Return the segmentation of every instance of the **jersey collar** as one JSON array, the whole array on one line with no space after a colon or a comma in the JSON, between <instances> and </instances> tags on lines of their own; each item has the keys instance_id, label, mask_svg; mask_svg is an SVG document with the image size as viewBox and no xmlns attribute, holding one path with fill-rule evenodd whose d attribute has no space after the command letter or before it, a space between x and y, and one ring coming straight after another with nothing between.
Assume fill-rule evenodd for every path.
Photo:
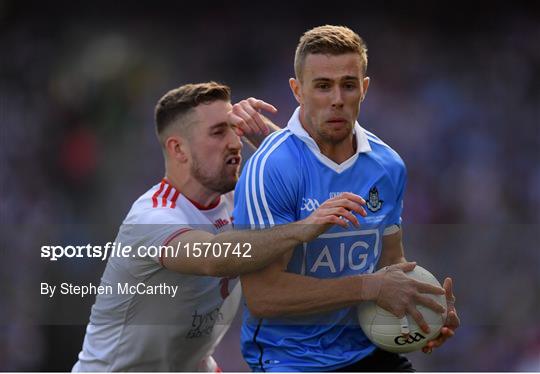
<instances>
[{"instance_id":1,"label":"jersey collar","mask_svg":"<svg viewBox=\"0 0 540 374\"><path fill-rule=\"evenodd\" d=\"M324 164L335 171L340 173L352 166L360 153L371 152L371 147L364 129L355 121L353 133L356 137L356 143L357 145L355 154L345 161L340 164L338 164L321 153L320 149L314 140L303 127L299 119L300 107L297 107L289 121L287 127L287 129L305 143L317 158Z\"/></svg>"}]
</instances>

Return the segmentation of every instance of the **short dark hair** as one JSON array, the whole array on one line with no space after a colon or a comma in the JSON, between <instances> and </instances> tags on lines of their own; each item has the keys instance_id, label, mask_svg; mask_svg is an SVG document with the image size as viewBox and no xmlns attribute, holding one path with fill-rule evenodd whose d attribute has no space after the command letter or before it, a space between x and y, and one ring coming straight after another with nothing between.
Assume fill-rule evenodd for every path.
<instances>
[{"instance_id":1,"label":"short dark hair","mask_svg":"<svg viewBox=\"0 0 540 374\"><path fill-rule=\"evenodd\" d=\"M179 120L200 104L208 104L219 100L230 101L231 91L228 86L212 81L211 82L191 84L185 84L166 93L158 102L155 108L155 113L156 133L160 139L164 131L174 122Z\"/></svg>"},{"instance_id":2,"label":"short dark hair","mask_svg":"<svg viewBox=\"0 0 540 374\"><path fill-rule=\"evenodd\" d=\"M302 79L303 69L306 57L310 54L320 54L339 55L347 53L356 53L360 56L362 63L362 73L365 74L367 69L367 48L366 44L360 36L349 28L342 26L324 25L309 30L302 35L299 41L295 54L294 68L297 79Z\"/></svg>"}]
</instances>

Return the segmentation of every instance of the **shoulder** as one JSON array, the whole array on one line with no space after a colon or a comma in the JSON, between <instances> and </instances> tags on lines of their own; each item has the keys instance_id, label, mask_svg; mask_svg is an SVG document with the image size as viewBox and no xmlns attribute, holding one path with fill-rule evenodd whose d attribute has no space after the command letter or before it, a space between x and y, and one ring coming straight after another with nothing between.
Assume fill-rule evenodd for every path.
<instances>
[{"instance_id":1,"label":"shoulder","mask_svg":"<svg viewBox=\"0 0 540 374\"><path fill-rule=\"evenodd\" d=\"M298 139L287 128L274 133L267 137L261 145L248 161L242 173L247 175L248 179L261 177L266 178L278 177L285 178L293 178L298 175L298 171L300 167L301 145Z\"/></svg>"},{"instance_id":2,"label":"shoulder","mask_svg":"<svg viewBox=\"0 0 540 374\"><path fill-rule=\"evenodd\" d=\"M403 169L405 168L405 164L403 160L397 152L386 143L377 136L371 132L365 129L362 129L366 135L368 139L370 146L372 150L372 154L380 163L384 164L384 166L392 168Z\"/></svg>"},{"instance_id":3,"label":"shoulder","mask_svg":"<svg viewBox=\"0 0 540 374\"><path fill-rule=\"evenodd\" d=\"M295 138L290 130L286 128L275 132L267 137L253 155L249 161L256 159L261 163L263 162L268 163L269 161L274 162L277 160L281 160L288 159L295 156L299 151L297 146L294 140Z\"/></svg>"},{"instance_id":4,"label":"shoulder","mask_svg":"<svg viewBox=\"0 0 540 374\"><path fill-rule=\"evenodd\" d=\"M294 141L295 136L287 129L276 132L269 136L247 162L235 189L235 210L233 215L235 219L235 224L242 225L251 222L258 217L261 224L263 224L263 219L267 217L269 222L273 222L273 215L286 210L292 211L296 201L301 179L301 163L299 158L301 149Z\"/></svg>"},{"instance_id":5,"label":"shoulder","mask_svg":"<svg viewBox=\"0 0 540 374\"><path fill-rule=\"evenodd\" d=\"M368 139L372 151L368 155L381 166L395 183L396 184L401 184L406 176L406 167L405 163L398 153L385 142L368 130L362 128Z\"/></svg>"},{"instance_id":6,"label":"shoulder","mask_svg":"<svg viewBox=\"0 0 540 374\"><path fill-rule=\"evenodd\" d=\"M166 182L162 181L161 183L155 185L137 199L133 204L123 223L126 224L174 224L180 222L185 215L182 209L179 209L180 201L180 194Z\"/></svg>"}]
</instances>

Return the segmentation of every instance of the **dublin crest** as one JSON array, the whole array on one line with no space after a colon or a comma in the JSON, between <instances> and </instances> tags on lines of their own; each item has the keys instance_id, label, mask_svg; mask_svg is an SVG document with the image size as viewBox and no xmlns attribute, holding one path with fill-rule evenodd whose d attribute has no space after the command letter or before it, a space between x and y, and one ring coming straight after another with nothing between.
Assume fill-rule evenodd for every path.
<instances>
[{"instance_id":1,"label":"dublin crest","mask_svg":"<svg viewBox=\"0 0 540 374\"><path fill-rule=\"evenodd\" d=\"M382 205L384 201L379 199L379 195L378 190L376 186L373 186L369 191L369 198L367 202L367 206L370 211L372 212L376 212L381 209Z\"/></svg>"}]
</instances>

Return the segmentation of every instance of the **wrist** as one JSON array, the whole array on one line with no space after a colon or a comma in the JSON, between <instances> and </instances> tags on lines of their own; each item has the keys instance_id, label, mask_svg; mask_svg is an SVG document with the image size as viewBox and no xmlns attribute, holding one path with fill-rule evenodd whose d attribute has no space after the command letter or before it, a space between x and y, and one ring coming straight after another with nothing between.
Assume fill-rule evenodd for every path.
<instances>
[{"instance_id":1,"label":"wrist","mask_svg":"<svg viewBox=\"0 0 540 374\"><path fill-rule=\"evenodd\" d=\"M292 236L295 242L295 245L298 245L302 243L310 241L309 234L307 231L308 227L306 226L308 225L305 219L292 223L291 227L294 231Z\"/></svg>"},{"instance_id":2,"label":"wrist","mask_svg":"<svg viewBox=\"0 0 540 374\"><path fill-rule=\"evenodd\" d=\"M380 292L382 281L380 274L366 274L361 276L361 284L360 293L362 301L376 301L378 298Z\"/></svg>"},{"instance_id":3,"label":"wrist","mask_svg":"<svg viewBox=\"0 0 540 374\"><path fill-rule=\"evenodd\" d=\"M265 138L265 135L261 134L245 134L244 136L248 142L252 144L255 148L259 148Z\"/></svg>"}]
</instances>

